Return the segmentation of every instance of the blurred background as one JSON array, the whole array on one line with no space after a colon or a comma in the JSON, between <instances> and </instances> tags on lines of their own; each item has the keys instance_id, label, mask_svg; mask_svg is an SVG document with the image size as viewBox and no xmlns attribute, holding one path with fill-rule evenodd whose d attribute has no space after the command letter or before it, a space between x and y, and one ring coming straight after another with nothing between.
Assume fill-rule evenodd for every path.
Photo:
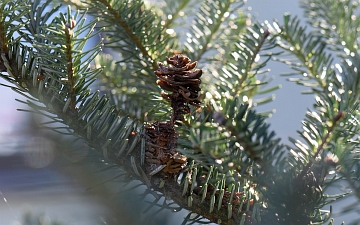
<instances>
[{"instance_id":1,"label":"blurred background","mask_svg":"<svg viewBox=\"0 0 360 225\"><path fill-rule=\"evenodd\" d=\"M27 107L14 99L25 99L8 88L0 86L0 100L2 107L0 114L1 121L0 134L0 225L64 224L69 225L122 224L143 224L138 215L139 209L139 203L132 193L138 184L133 182L124 187L119 180L124 179L121 170L113 168L106 163L103 159L83 143L59 134L37 129L38 124L43 118L15 110ZM300 95L305 88L287 81L279 74L290 71L288 67L282 64L272 61L267 66L271 69L268 75L273 78L272 85L281 84L282 88L275 92L277 98L272 102L258 107L258 111L268 111L276 108L276 111L268 121L284 143L289 144L288 137L297 137L296 131L301 129L301 121L304 117L307 108L311 108L314 101L312 95ZM303 16L298 0L249 0L245 6L254 17L261 21L267 20L271 22L275 19L282 23L284 13L288 12L292 15ZM349 222L359 218L359 214L354 209L355 198L348 196L334 206L335 224L339 224L343 221ZM187 214L185 210L175 213L166 210L156 219L150 217L146 224L181 224L182 220ZM346 210L350 204L351 212L344 215L339 212ZM345 191L345 185L337 187ZM339 193L335 189L329 193Z\"/></svg>"}]
</instances>

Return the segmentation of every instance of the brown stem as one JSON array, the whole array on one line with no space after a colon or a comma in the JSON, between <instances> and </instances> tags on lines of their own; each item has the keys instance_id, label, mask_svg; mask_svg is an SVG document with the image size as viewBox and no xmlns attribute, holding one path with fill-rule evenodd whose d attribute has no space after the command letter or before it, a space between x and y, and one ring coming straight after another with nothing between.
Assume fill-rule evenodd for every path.
<instances>
[{"instance_id":1,"label":"brown stem","mask_svg":"<svg viewBox=\"0 0 360 225\"><path fill-rule=\"evenodd\" d=\"M270 35L270 32L268 30L264 30L266 31L264 32L262 38L260 42L256 47L253 53L253 55L251 59L250 63L248 63L247 68L246 68L244 76L242 76L239 82L240 85L245 85L244 82L247 78L248 77L248 73L251 69L255 61L257 55L260 51L262 47L265 42L266 38ZM244 88L240 88L237 90L241 90Z\"/></svg>"},{"instance_id":2,"label":"brown stem","mask_svg":"<svg viewBox=\"0 0 360 225\"><path fill-rule=\"evenodd\" d=\"M1 56L1 53L3 53L7 54L8 52L7 41L6 37L6 33L5 24L4 26L5 21L3 20L1 20L0 23L0 72L5 72L6 70L6 68L3 62L3 60ZM3 15L1 14L3 13L0 9L0 18L4 19Z\"/></svg>"},{"instance_id":3,"label":"brown stem","mask_svg":"<svg viewBox=\"0 0 360 225\"><path fill-rule=\"evenodd\" d=\"M1 20L3 21L0 21L0 52L4 52L7 53L8 51L6 35L6 30L4 25L5 21ZM1 17L2 19L1 15L0 13L0 19ZM2 12L0 11L1 14Z\"/></svg>"},{"instance_id":4,"label":"brown stem","mask_svg":"<svg viewBox=\"0 0 360 225\"><path fill-rule=\"evenodd\" d=\"M75 110L76 106L76 95L74 85L75 87L75 81L74 76L75 76L74 72L72 50L73 45L71 37L72 37L73 33L72 27L66 27L64 28L65 32L66 54L67 67L68 83L69 89L70 105L69 104L70 109Z\"/></svg>"},{"instance_id":5,"label":"brown stem","mask_svg":"<svg viewBox=\"0 0 360 225\"><path fill-rule=\"evenodd\" d=\"M325 148L327 143L328 143L330 136L336 125L339 120L345 116L344 112L339 112L333 119L332 124L327 130L325 137L323 137L321 143L318 147L315 153L311 158L307 164L303 169L301 173L298 175L296 179L302 179L309 171L316 161L316 158L322 153Z\"/></svg>"}]
</instances>

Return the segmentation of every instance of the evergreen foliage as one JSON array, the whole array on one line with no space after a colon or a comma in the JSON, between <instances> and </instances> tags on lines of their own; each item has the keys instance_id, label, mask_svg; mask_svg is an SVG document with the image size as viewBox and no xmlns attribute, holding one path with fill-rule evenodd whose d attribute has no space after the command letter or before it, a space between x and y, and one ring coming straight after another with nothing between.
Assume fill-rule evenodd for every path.
<instances>
[{"instance_id":1,"label":"evergreen foliage","mask_svg":"<svg viewBox=\"0 0 360 225\"><path fill-rule=\"evenodd\" d=\"M24 110L47 116L48 121L42 125L54 131L80 138L111 162L124 170L132 180L140 180L147 188L143 196L152 195L154 199L149 208L178 210L184 208L190 212L181 224L205 223L209 221L220 224L287 224L333 224L330 211L322 209L348 193L329 195L325 190L341 181L352 187L356 197L360 199L360 182L359 143L360 123L359 104L360 90L359 17L356 16L358 1L340 1L304 0L302 5L309 20L309 27L300 26L300 20L289 15L284 16L283 22L256 22L243 11L243 1L221 0L201 1L189 0L179 1L167 0L155 3L138 0L93 0L64 2L72 5L67 7L52 4L52 0L3 0L0 4L0 76L7 81L5 85L25 97L29 109ZM286 63L293 69L290 80L309 88L307 92L315 96L315 102L306 114L298 137L289 138L293 145L284 145L266 123L267 113L258 113L255 107L273 100L272 92L280 86L266 87L270 80L266 76L268 61L273 59ZM183 64L173 61L182 53L197 64L198 71L188 60ZM149 155L155 156L156 167L148 167ZM201 81L201 91L196 85ZM268 97L260 98L264 93Z\"/></svg>"}]
</instances>

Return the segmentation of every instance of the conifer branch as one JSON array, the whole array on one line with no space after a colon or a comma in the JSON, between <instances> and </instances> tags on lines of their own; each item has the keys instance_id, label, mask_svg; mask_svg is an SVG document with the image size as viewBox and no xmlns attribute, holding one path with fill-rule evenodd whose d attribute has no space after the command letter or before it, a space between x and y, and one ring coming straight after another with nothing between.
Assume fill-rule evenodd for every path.
<instances>
[{"instance_id":1,"label":"conifer branch","mask_svg":"<svg viewBox=\"0 0 360 225\"><path fill-rule=\"evenodd\" d=\"M357 180L351 180L351 169L360 174L358 150L359 142L354 140L360 132L359 113L359 82L357 53L342 67L336 64L337 72L332 66L332 56L324 53L327 45L323 38L305 32L305 28L299 26L299 20L285 16L285 25L276 29L269 27L279 39L278 45L293 54L300 63L289 63L299 72L306 72L308 77L296 81L301 84L315 87L317 110L306 115L304 130L300 135L308 144L292 139L296 147L286 152L265 121L264 117L255 112L243 97L251 98L259 92L257 76L270 58L258 64L256 58L265 47L269 32L255 22L234 44L236 49L226 56L235 58L226 65L222 65L214 97L211 92L211 79L203 85L209 91L206 95L206 107L202 108L200 102L203 98L200 87L202 71L184 55L175 55L167 60L168 66L156 62L170 51L163 27L151 27L160 23L150 10L144 9L142 1L127 1L128 5L123 9L120 1L99 0L88 4L95 6L106 6L106 13L102 13L98 8L91 11L95 15L99 14L115 44L123 55L121 62L129 66L122 70L104 68L120 77L121 84L119 88L146 88L157 91L156 85L147 83L157 76L157 83L165 92L161 96L170 103L171 109L170 119L162 122L156 121L147 125L123 115L121 97L125 98L125 107L129 106L128 95L147 100L150 92L141 90L137 93L124 92L117 96L120 103L115 105L106 96L90 90L90 86L101 72L100 68L90 68L90 64L101 50L101 42L83 52L87 40L102 31L93 32L97 19L85 24L84 14L74 13L68 8L67 14L53 15L61 8L55 7L47 14L43 14L52 0L48 0L41 6L41 0L35 0L33 6L15 4L10 0L3 0L0 9L0 76L10 82L12 89L27 98L23 103L31 107L30 111L49 117L49 121L43 125L62 122L65 127L51 127L53 131L79 136L111 162L124 169L131 179L139 180L149 188L144 195L151 193L156 198L150 207L158 206L160 198L165 199L159 210L170 208L175 204L219 224L276 224L325 223L330 216L319 209L340 196L330 199L322 191L338 179L325 182L329 168L335 165L341 165L340 172L348 179L351 186L357 188ZM213 1L222 7L217 19L203 10L203 16L195 25L197 30L208 27L200 21L213 21L205 36L195 37L194 41L202 41L203 49L195 49L192 53L200 59L209 49L221 27L225 13L231 9L233 2ZM316 161L327 152L339 155L340 163L325 158L321 161ZM99 62L103 66L112 67L113 60ZM149 76L149 71L157 68L155 75ZM140 105L134 110L145 110L146 106ZM192 106L199 109L190 115ZM109 27L116 22L116 28ZM183 224L190 221L188 216ZM150 80L141 80L147 76ZM274 47L272 41L269 46Z\"/></svg>"},{"instance_id":2,"label":"conifer branch","mask_svg":"<svg viewBox=\"0 0 360 225\"><path fill-rule=\"evenodd\" d=\"M216 1L204 2L200 5L198 15L190 29L191 37L189 38L190 42L186 43L185 47L187 50L187 54L196 61L200 61L205 53L209 51L210 47L214 47L216 41L222 41L220 37L222 31L227 30L232 28L228 27L224 29L220 28L228 18L224 16L234 12L237 8L241 7L245 3L242 1L238 2L234 2L230 0L222 1L214 0ZM228 55L222 53L223 57L227 57ZM238 33L234 35L239 35L240 31ZM222 62L226 61L222 58ZM238 31L241 30L239 26Z\"/></svg>"},{"instance_id":3,"label":"conifer branch","mask_svg":"<svg viewBox=\"0 0 360 225\"><path fill-rule=\"evenodd\" d=\"M105 0L99 0L99 2L103 4L113 17L113 19L110 19L110 21L121 26L124 30L128 36L135 44L139 49L145 58L146 58L152 62L153 71L154 69L155 71L158 67L156 59L152 58L145 46L144 47L143 43L138 36L134 34L133 30L131 28L124 19L122 15L117 11L109 1Z\"/></svg>"},{"instance_id":4,"label":"conifer branch","mask_svg":"<svg viewBox=\"0 0 360 225\"><path fill-rule=\"evenodd\" d=\"M261 38L258 44L256 45L254 50L251 51L253 51L249 60L250 61L246 63L247 68L246 68L244 73L242 77L240 78L239 82L241 85L242 86L237 89L239 90L243 89L247 84L244 81L248 78L248 74L254 66L255 60L260 51L264 44L267 38L270 34L271 33L267 30L265 30L262 34Z\"/></svg>"},{"instance_id":5,"label":"conifer branch","mask_svg":"<svg viewBox=\"0 0 360 225\"><path fill-rule=\"evenodd\" d=\"M229 9L231 5L231 1L225 1L225 5L224 2L220 2L218 3L222 5L222 10L221 8L220 13L217 20L213 21L214 25L210 26L211 30L210 29L210 34L206 35L205 34L205 39L201 49L197 53L197 57L193 60L198 61L199 61L204 54L206 52L207 52L209 45L212 41L219 29L223 21L224 15ZM209 3L205 2L203 4L207 5ZM216 4L216 1L213 3Z\"/></svg>"},{"instance_id":6,"label":"conifer branch","mask_svg":"<svg viewBox=\"0 0 360 225\"><path fill-rule=\"evenodd\" d=\"M359 47L359 42L357 38L359 34L358 28L360 24L360 19L356 15L359 7L359 3L355 1L341 1L331 0L327 1L315 0L306 0L301 3L301 5L305 10L305 14L309 19L309 23L314 27L321 32L321 35L327 37L327 42L332 44L331 49L338 51L343 51L347 56L352 52L356 52Z\"/></svg>"},{"instance_id":7,"label":"conifer branch","mask_svg":"<svg viewBox=\"0 0 360 225\"><path fill-rule=\"evenodd\" d=\"M4 27L5 23L4 19L3 21L2 19L0 22L0 38L1 44L0 48L1 52L8 52L8 49L6 41L7 41L6 34L7 29ZM0 18L2 18L1 16Z\"/></svg>"},{"instance_id":8,"label":"conifer branch","mask_svg":"<svg viewBox=\"0 0 360 225\"><path fill-rule=\"evenodd\" d=\"M69 105L71 110L75 110L76 104L76 95L74 87L75 87L75 81L74 76L75 76L74 72L73 57L72 53L73 49L72 50L73 43L71 39L71 38L73 34L73 29L76 25L76 21L74 20L70 20L71 24L65 24L64 28L65 34L66 57L67 65L67 70L69 86L70 105Z\"/></svg>"},{"instance_id":9,"label":"conifer branch","mask_svg":"<svg viewBox=\"0 0 360 225\"><path fill-rule=\"evenodd\" d=\"M164 25L163 26L164 30L168 29L173 23L173 21L175 21L180 15L181 10L185 9L188 4L189 4L190 0L184 0L179 2L181 3L178 6L171 15L170 20L168 17Z\"/></svg>"},{"instance_id":10,"label":"conifer branch","mask_svg":"<svg viewBox=\"0 0 360 225\"><path fill-rule=\"evenodd\" d=\"M276 31L275 35L280 36L281 40L277 42L281 48L285 49L295 55L301 64L307 70L301 70L305 74L309 74L313 78L323 91L326 91L327 85L326 80L320 78L319 73L320 75L324 67L329 68L332 61L331 56L326 54L324 50L326 49L326 44L321 37L314 34L307 34L304 27L299 26L300 21L296 17L291 19L289 15L285 15L284 18L285 23L281 30ZM293 68L299 70L302 68L297 65L290 64ZM311 85L304 82L304 85L309 86ZM284 60L283 62L289 62L291 60Z\"/></svg>"},{"instance_id":11,"label":"conifer branch","mask_svg":"<svg viewBox=\"0 0 360 225\"><path fill-rule=\"evenodd\" d=\"M321 153L325 150L326 146L330 141L331 139L332 133L338 124L338 123L344 116L344 112L340 112L339 114L334 117L332 123L331 121L331 126L326 129L327 131L325 135L321 140L321 142L316 151L311 157L309 160L309 161L304 167L301 172L298 176L297 179L303 179L303 177L310 172L311 167L317 162L316 158L321 157Z\"/></svg>"}]
</instances>

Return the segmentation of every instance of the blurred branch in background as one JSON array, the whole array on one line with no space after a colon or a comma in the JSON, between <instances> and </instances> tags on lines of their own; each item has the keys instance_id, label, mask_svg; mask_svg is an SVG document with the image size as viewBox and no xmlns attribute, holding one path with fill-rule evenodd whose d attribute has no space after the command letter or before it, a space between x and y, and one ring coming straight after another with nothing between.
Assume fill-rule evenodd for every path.
<instances>
[{"instance_id":1,"label":"blurred branch in background","mask_svg":"<svg viewBox=\"0 0 360 225\"><path fill-rule=\"evenodd\" d=\"M0 204L2 223L28 225L102 224L125 224L132 225L143 224L144 217L138 216L137 211L142 208L146 209L138 195L146 190L140 186L137 190L131 187L138 186L137 182L129 183L124 171L106 162L101 155L92 150L82 141L40 128L39 124L44 123L45 118L34 114L22 114L25 116L17 121L23 125L14 127L9 136L16 134L13 146L0 146L2 149L8 147L7 151L12 153L0 156L0 192L4 201ZM147 220L146 224L166 224L168 216L164 215Z\"/></svg>"}]
</instances>

